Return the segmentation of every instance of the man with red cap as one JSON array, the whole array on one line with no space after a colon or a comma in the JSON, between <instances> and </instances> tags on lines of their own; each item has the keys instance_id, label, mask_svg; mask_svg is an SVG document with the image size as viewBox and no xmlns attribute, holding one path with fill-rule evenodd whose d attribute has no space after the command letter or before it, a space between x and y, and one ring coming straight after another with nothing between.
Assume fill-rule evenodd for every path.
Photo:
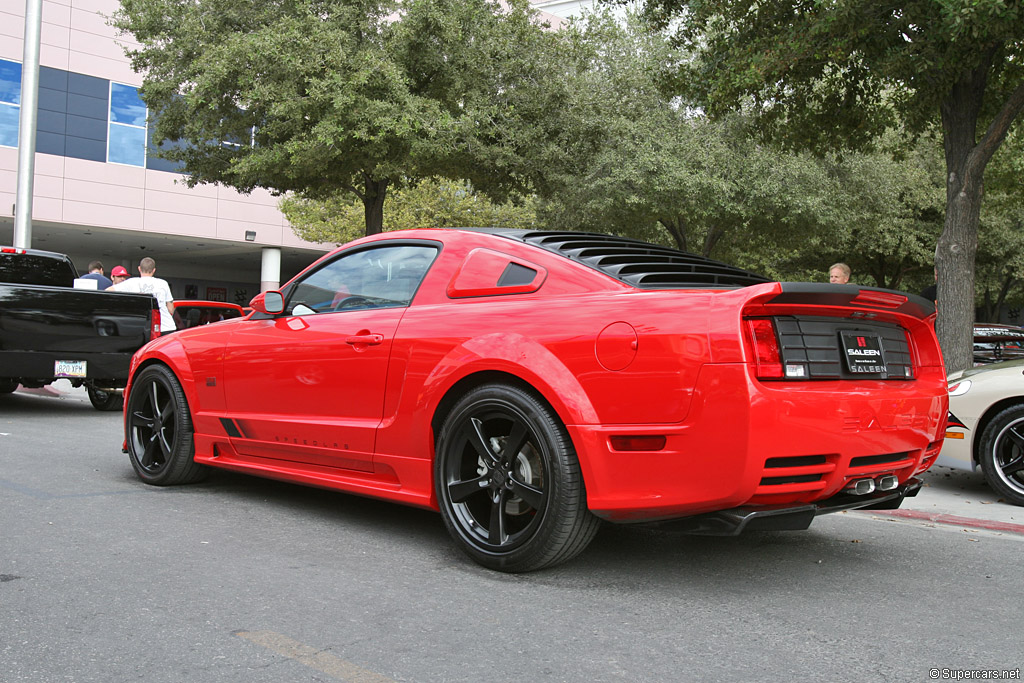
<instances>
[{"instance_id":1,"label":"man with red cap","mask_svg":"<svg viewBox=\"0 0 1024 683\"><path fill-rule=\"evenodd\" d=\"M111 277L113 281L113 284L117 284L123 281L129 277L129 273L125 267L118 265L113 268L111 272Z\"/></svg>"}]
</instances>

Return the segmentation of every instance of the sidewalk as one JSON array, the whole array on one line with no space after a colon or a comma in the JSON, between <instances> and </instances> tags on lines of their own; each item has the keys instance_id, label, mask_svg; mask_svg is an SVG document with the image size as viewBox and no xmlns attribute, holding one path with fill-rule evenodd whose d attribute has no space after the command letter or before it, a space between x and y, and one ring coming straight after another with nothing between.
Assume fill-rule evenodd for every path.
<instances>
[{"instance_id":1,"label":"sidewalk","mask_svg":"<svg viewBox=\"0 0 1024 683\"><path fill-rule=\"evenodd\" d=\"M906 499L900 509L893 511L871 511L870 514L930 522L972 529L987 529L995 531L1024 535L1024 507L1013 505L1005 502L988 487L980 470L971 472L943 467L933 467L919 477L924 481L924 486L917 497Z\"/></svg>"}]
</instances>

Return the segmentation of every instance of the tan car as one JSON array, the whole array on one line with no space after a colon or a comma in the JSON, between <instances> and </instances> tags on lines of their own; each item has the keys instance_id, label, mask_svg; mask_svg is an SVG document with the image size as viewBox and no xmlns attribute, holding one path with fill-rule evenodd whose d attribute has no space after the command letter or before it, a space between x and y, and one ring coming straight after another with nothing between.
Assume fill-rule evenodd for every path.
<instances>
[{"instance_id":1,"label":"tan car","mask_svg":"<svg viewBox=\"0 0 1024 683\"><path fill-rule=\"evenodd\" d=\"M948 377L950 409L945 440L936 465L969 470L980 468L988 484L1009 503L1024 506L1024 359L986 365L953 374Z\"/></svg>"}]
</instances>

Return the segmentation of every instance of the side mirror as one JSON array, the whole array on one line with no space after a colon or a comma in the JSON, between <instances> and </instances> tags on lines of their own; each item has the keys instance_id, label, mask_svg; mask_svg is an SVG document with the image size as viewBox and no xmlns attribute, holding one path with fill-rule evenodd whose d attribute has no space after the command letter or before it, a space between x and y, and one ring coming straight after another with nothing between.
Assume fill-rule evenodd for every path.
<instances>
[{"instance_id":1,"label":"side mirror","mask_svg":"<svg viewBox=\"0 0 1024 683\"><path fill-rule=\"evenodd\" d=\"M276 290L271 290L257 295L251 300L249 305L256 311L262 313L272 315L278 315L284 311L284 298L281 292Z\"/></svg>"}]
</instances>

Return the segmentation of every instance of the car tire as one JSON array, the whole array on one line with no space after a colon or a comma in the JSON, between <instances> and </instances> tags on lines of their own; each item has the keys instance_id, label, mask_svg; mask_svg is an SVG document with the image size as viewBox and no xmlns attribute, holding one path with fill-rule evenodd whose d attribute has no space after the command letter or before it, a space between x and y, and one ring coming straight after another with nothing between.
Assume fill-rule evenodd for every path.
<instances>
[{"instance_id":1,"label":"car tire","mask_svg":"<svg viewBox=\"0 0 1024 683\"><path fill-rule=\"evenodd\" d=\"M91 387L87 387L87 393L90 401L94 408L100 411L114 411L123 409L123 396L115 392L107 392Z\"/></svg>"},{"instance_id":2,"label":"car tire","mask_svg":"<svg viewBox=\"0 0 1024 683\"><path fill-rule=\"evenodd\" d=\"M19 382L15 380L6 380L0 379L0 394L5 394L12 393L19 387Z\"/></svg>"},{"instance_id":3,"label":"car tire","mask_svg":"<svg viewBox=\"0 0 1024 683\"><path fill-rule=\"evenodd\" d=\"M587 510L584 484L578 461L566 429L545 403L528 391L508 385L496 384L477 387L458 400L445 420L438 438L434 470L435 487L443 520L452 537L466 554L483 566L503 572L527 572L566 561L583 551L596 534L600 521Z\"/></svg>"},{"instance_id":4,"label":"car tire","mask_svg":"<svg viewBox=\"0 0 1024 683\"><path fill-rule=\"evenodd\" d=\"M190 483L202 480L208 474L208 467L194 463L193 427L187 401L179 381L166 366L154 365L143 370L133 382L125 415L127 449L132 466L139 478L149 484L160 486Z\"/></svg>"},{"instance_id":5,"label":"car tire","mask_svg":"<svg viewBox=\"0 0 1024 683\"><path fill-rule=\"evenodd\" d=\"M1014 405L999 412L989 421L981 435L978 446L977 459L987 482L992 489L1004 497L1006 501L1015 505L1024 506L1024 405Z\"/></svg>"}]
</instances>

